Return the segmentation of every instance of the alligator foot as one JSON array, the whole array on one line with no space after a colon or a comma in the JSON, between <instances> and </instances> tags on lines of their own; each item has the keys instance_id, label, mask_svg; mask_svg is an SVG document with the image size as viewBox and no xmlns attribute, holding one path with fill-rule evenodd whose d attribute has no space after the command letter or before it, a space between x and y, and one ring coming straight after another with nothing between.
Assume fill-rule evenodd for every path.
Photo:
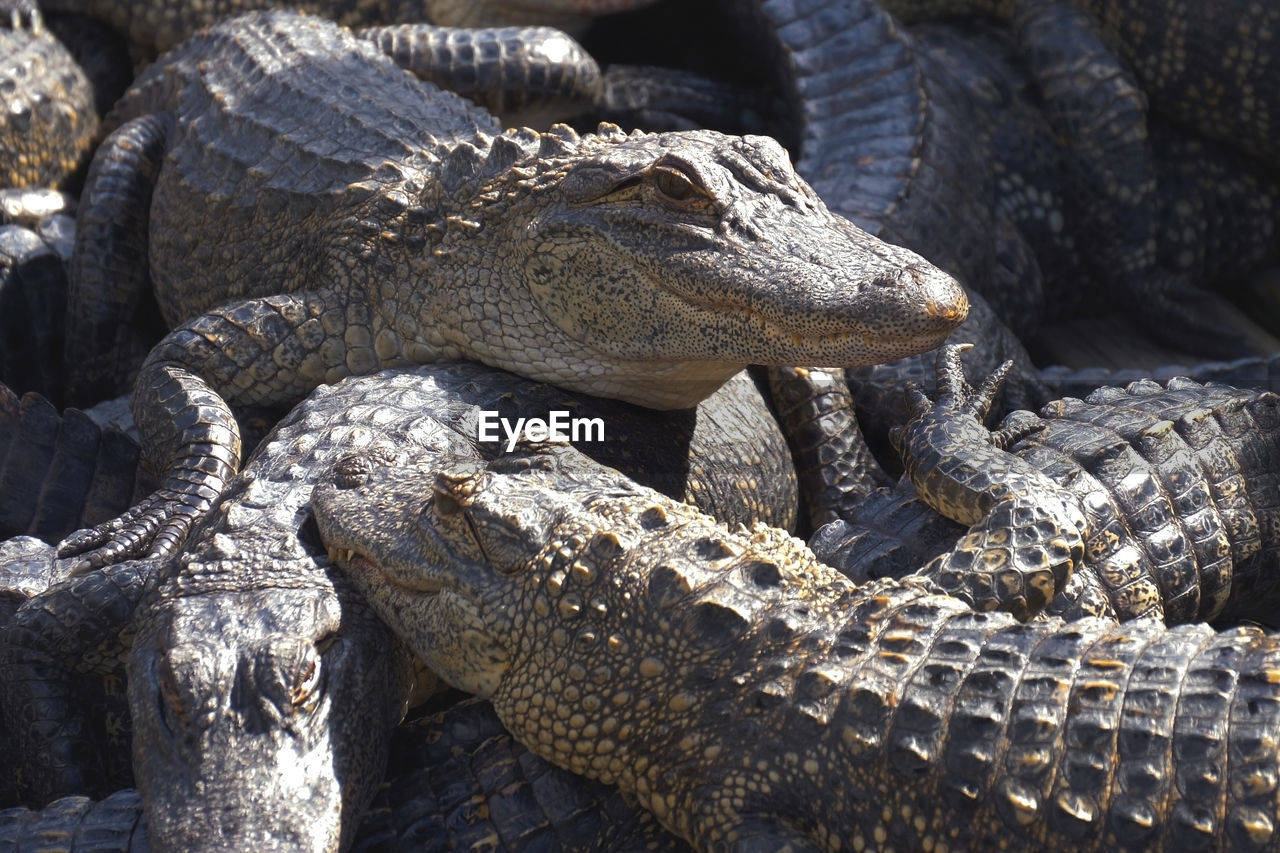
<instances>
[{"instance_id":1,"label":"alligator foot","mask_svg":"<svg viewBox=\"0 0 1280 853\"><path fill-rule=\"evenodd\" d=\"M188 495L169 489L160 489L122 515L94 527L79 530L67 536L58 544L58 557L63 558L78 556L82 558L72 567L71 574L78 575L126 560L145 556L152 557L173 555L185 540L193 525L207 513L213 499Z\"/></svg>"},{"instance_id":2,"label":"alligator foot","mask_svg":"<svg viewBox=\"0 0 1280 853\"><path fill-rule=\"evenodd\" d=\"M937 360L939 394L936 403L917 387L908 390L916 413L912 421L892 435L903 458L905 470L921 499L945 516L970 528L953 549L926 564L920 573L933 579L943 590L985 610L1000 608L1024 619L1038 613L1064 585L1083 558L1087 522L1077 496L1005 449L1041 428L1038 423L1024 419L1006 420L1006 427L992 434L981 422L995 398L1007 367L999 368L974 391L965 380L960 361L961 346L940 348Z\"/></svg>"}]
</instances>

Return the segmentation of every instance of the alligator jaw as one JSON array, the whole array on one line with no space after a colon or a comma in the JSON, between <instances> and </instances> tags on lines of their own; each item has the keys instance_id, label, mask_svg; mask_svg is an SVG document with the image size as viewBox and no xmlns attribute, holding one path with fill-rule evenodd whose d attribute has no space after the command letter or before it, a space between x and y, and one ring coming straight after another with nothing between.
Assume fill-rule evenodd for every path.
<instances>
[{"instance_id":1,"label":"alligator jaw","mask_svg":"<svg viewBox=\"0 0 1280 853\"><path fill-rule=\"evenodd\" d=\"M443 590L444 586L439 579L423 574L405 576L383 571L377 563L365 555L353 550L332 546L327 547L329 559L350 576L359 578L368 583L386 583L411 593L431 595L437 594Z\"/></svg>"}]
</instances>

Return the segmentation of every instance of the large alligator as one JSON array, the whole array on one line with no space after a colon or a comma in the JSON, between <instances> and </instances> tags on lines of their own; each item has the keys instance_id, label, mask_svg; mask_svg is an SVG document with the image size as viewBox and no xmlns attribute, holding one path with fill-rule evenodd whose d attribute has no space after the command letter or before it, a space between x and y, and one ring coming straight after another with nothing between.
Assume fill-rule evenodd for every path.
<instances>
[{"instance_id":1,"label":"large alligator","mask_svg":"<svg viewBox=\"0 0 1280 853\"><path fill-rule=\"evenodd\" d=\"M1021 623L1005 612L979 613L921 580L853 584L787 535L763 527L735 532L560 447L494 460L386 464L368 456L347 462L313 493L313 512L330 553L381 614L444 680L490 700L509 731L532 750L565 768L619 787L702 850L1021 849L1277 849L1280 790L1273 782L1280 757L1280 638L1249 628L1217 632L1202 624L1168 628L1150 619L1123 624L1103 619Z\"/></svg>"},{"instance_id":2,"label":"large alligator","mask_svg":"<svg viewBox=\"0 0 1280 853\"><path fill-rule=\"evenodd\" d=\"M146 803L151 836L169 849L262 849L262 845L333 850L347 842L380 777L390 732L404 709L412 670L383 627L330 564L308 518L311 486L339 459L361 448L394 459L410 450L494 456L507 444L500 423L564 410L573 418L602 418L604 437L580 435L577 442L624 471L739 524L758 519L785 526L794 521L796 495L786 444L750 380L730 381L694 411L660 412L546 386L474 363L460 362L354 378L318 389L276 427L178 556L125 562L67 580L23 605L0 636L0 702L32 805L61 794L105 794L121 786L120 778L97 778L89 718L76 700L81 673L101 677L126 657L135 778ZM478 442L483 411L495 412L495 441ZM62 560L53 577L66 577L68 561Z\"/></svg>"},{"instance_id":3,"label":"large alligator","mask_svg":"<svg viewBox=\"0 0 1280 853\"><path fill-rule=\"evenodd\" d=\"M968 302L955 281L912 252L882 243L826 209L771 139L700 132L625 135L610 125L583 137L568 129L500 132L487 112L409 76L371 46L328 22L286 13L264 13L227 21L186 42L143 74L112 114L119 125L96 154L88 185L102 190L79 211L76 253L68 341L106 351L120 324L103 319L130 305L152 280L163 317L176 329L151 351L139 374L132 404L145 451L165 473L162 487L120 521L68 539L65 550L96 566L138 553L172 553L239 465L239 439L231 407L292 402L318 384L395 365L467 357L574 389L658 408L691 407L748 363L862 364L930 349L964 318ZM128 283L105 273L122 265L137 274ZM358 148L340 142L357 132Z\"/></svg>"}]
</instances>

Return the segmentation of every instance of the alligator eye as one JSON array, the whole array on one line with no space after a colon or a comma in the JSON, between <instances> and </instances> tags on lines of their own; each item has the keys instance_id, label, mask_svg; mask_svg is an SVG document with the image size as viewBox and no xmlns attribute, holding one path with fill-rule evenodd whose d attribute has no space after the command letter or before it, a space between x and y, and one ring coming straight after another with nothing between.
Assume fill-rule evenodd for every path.
<instances>
[{"instance_id":1,"label":"alligator eye","mask_svg":"<svg viewBox=\"0 0 1280 853\"><path fill-rule=\"evenodd\" d=\"M313 698L317 696L321 669L319 661L313 658L308 658L301 669L295 675L294 681L289 693L289 699L292 706L297 707L307 706Z\"/></svg>"},{"instance_id":2,"label":"alligator eye","mask_svg":"<svg viewBox=\"0 0 1280 853\"><path fill-rule=\"evenodd\" d=\"M704 195L701 189L683 172L673 168L660 166L653 169L652 178L655 187L664 197L677 202L686 202L696 197Z\"/></svg>"},{"instance_id":3,"label":"alligator eye","mask_svg":"<svg viewBox=\"0 0 1280 853\"><path fill-rule=\"evenodd\" d=\"M176 677L166 656L161 656L156 662L155 672L159 696L161 700L161 716L171 731L176 731L185 723L186 711L176 683Z\"/></svg>"}]
</instances>

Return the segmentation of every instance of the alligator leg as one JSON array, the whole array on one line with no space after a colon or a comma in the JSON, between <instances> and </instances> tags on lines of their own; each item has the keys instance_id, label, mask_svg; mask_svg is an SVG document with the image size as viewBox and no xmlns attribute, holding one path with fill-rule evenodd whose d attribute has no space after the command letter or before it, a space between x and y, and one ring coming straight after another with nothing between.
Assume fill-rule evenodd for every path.
<instances>
[{"instance_id":1,"label":"alligator leg","mask_svg":"<svg viewBox=\"0 0 1280 853\"><path fill-rule=\"evenodd\" d=\"M42 804L57 796L90 792L101 794L119 781L106 778L112 757L99 755L90 711L81 698L77 675L114 676L123 669L124 643L122 634L130 626L133 610L153 580L158 566L152 562L129 562L59 584L35 596L18 609L12 621L0 633L0 705L6 727L15 743L22 786L29 801ZM127 766L128 758L120 757L119 764Z\"/></svg>"},{"instance_id":2,"label":"alligator leg","mask_svg":"<svg viewBox=\"0 0 1280 853\"><path fill-rule=\"evenodd\" d=\"M308 292L234 303L206 313L173 330L150 354L141 369L131 405L143 447L154 448L151 461L162 475L160 488L119 518L70 535L60 545L59 556L82 555L77 572L147 553L152 556L172 554L179 548L193 526L203 518L241 463L241 431L229 404L254 406L303 397L319 384L335 382L347 375L372 372L380 366L375 343L357 347L361 305L349 305L344 317L350 324L341 338L326 333L334 309ZM233 389L226 400L214 388Z\"/></svg>"},{"instance_id":3,"label":"alligator leg","mask_svg":"<svg viewBox=\"0 0 1280 853\"><path fill-rule=\"evenodd\" d=\"M770 397L795 460L802 498L808 513L810 529L814 529L836 518L844 517L847 511L877 488L891 485L891 480L872 455L859 427L848 385L841 373L798 367L768 367Z\"/></svg>"},{"instance_id":4,"label":"alligator leg","mask_svg":"<svg viewBox=\"0 0 1280 853\"><path fill-rule=\"evenodd\" d=\"M922 498L943 515L971 527L954 548L931 561L921 570L944 590L982 609L1002 609L1024 619L1038 613L1051 601L1083 559L1087 520L1076 496L1004 448L1025 433L992 434L981 424L1002 376L999 372L971 394L959 358L960 347L948 346L938 350L939 394L936 404L916 388L913 392L917 417L894 435L909 478Z\"/></svg>"},{"instance_id":5,"label":"alligator leg","mask_svg":"<svg viewBox=\"0 0 1280 853\"><path fill-rule=\"evenodd\" d=\"M1070 170L1082 195L1081 234L1098 275L1117 284L1125 305L1154 335L1183 349L1194 348L1210 356L1247 356L1237 336L1216 326L1205 306L1213 297L1185 276L1161 267L1157 261L1157 175L1147 130L1147 99L1130 70L1104 40L1089 14L1061 0L1026 0L1019 5L1012 22L1044 101L1046 116L1065 142Z\"/></svg>"},{"instance_id":6,"label":"alligator leg","mask_svg":"<svg viewBox=\"0 0 1280 853\"><path fill-rule=\"evenodd\" d=\"M78 212L76 242L70 265L65 363L69 371L66 381L67 404L85 405L129 392L129 382L151 343L135 336L133 318L150 287L147 241L152 191L166 150L170 124L165 115L148 115L130 121L108 136L95 156Z\"/></svg>"}]
</instances>

